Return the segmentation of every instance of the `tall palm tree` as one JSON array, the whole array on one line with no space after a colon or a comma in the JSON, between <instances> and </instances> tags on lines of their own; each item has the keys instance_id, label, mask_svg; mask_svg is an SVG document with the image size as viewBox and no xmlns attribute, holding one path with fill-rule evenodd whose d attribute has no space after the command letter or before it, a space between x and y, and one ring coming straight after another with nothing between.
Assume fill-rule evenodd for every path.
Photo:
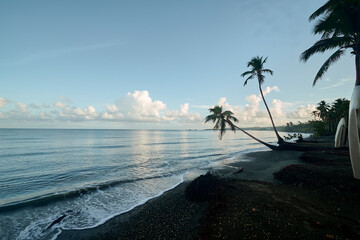
<instances>
[{"instance_id":1,"label":"tall palm tree","mask_svg":"<svg viewBox=\"0 0 360 240\"><path fill-rule=\"evenodd\" d=\"M323 99L320 103L319 101L317 108L316 106L317 112L317 116L325 122L328 120L329 116L330 107L329 104L327 104Z\"/></svg>"},{"instance_id":2,"label":"tall palm tree","mask_svg":"<svg viewBox=\"0 0 360 240\"><path fill-rule=\"evenodd\" d=\"M250 76L245 80L244 85L245 87L247 84L248 80L252 79L257 76L259 87L259 89L263 100L267 110L274 130L279 144L284 142L284 141L280 136L276 128L270 111L264 97L261 86L263 84L265 76L264 77L263 73L269 73L273 76L273 71L269 69L264 69L264 65L267 59L267 56L264 60L263 57L262 57L257 56L257 57L252 58L250 62L248 62L247 67L251 67L251 70L245 72L241 74L242 78L248 75Z\"/></svg>"},{"instance_id":3,"label":"tall palm tree","mask_svg":"<svg viewBox=\"0 0 360 240\"><path fill-rule=\"evenodd\" d=\"M336 115L336 119L337 123L343 116L347 120L349 113L349 107L350 101L344 98L338 98L340 99L336 99L334 103L333 102L332 107L334 110Z\"/></svg>"},{"instance_id":4,"label":"tall palm tree","mask_svg":"<svg viewBox=\"0 0 360 240\"><path fill-rule=\"evenodd\" d=\"M205 119L205 123L210 121L214 123L215 123L215 125L213 129L221 131L219 133L219 138L222 139L222 137L225 133L226 131L226 127L229 126L231 130L235 132L236 130L237 129L241 131L250 137L273 150L277 149L277 147L269 144L255 137L244 130L235 125L234 125L232 121L237 122L238 122L238 119L233 116L233 112L229 111L224 111L223 113L223 110L221 106L215 106L214 108L210 108L209 110L211 114L206 117Z\"/></svg>"},{"instance_id":5,"label":"tall palm tree","mask_svg":"<svg viewBox=\"0 0 360 240\"><path fill-rule=\"evenodd\" d=\"M351 52L355 57L356 78L355 85L360 85L360 0L329 0L309 17L309 22L319 18L313 30L314 34L321 34L321 39L301 54L300 59L305 62L314 54L324 52L328 50L337 49L324 63L317 73L313 82L313 87L319 79L323 76L330 66L330 65L334 63L343 55L344 55L347 49L351 49Z\"/></svg>"}]
</instances>

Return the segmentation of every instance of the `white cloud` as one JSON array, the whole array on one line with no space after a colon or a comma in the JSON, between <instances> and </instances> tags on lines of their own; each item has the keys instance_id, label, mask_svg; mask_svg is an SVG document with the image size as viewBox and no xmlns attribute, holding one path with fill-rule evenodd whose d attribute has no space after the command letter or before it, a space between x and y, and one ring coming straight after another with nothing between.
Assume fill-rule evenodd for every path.
<instances>
[{"instance_id":1,"label":"white cloud","mask_svg":"<svg viewBox=\"0 0 360 240\"><path fill-rule=\"evenodd\" d=\"M272 102L273 107L271 108L270 109L271 113L274 118L277 117L282 117L286 114L283 111L283 103L282 101L277 99L273 99Z\"/></svg>"},{"instance_id":2,"label":"white cloud","mask_svg":"<svg viewBox=\"0 0 360 240\"><path fill-rule=\"evenodd\" d=\"M61 96L59 101L53 104L53 106L55 106L57 108L67 108L70 106L67 104L71 104L73 102L70 99L63 96Z\"/></svg>"},{"instance_id":3,"label":"white cloud","mask_svg":"<svg viewBox=\"0 0 360 240\"><path fill-rule=\"evenodd\" d=\"M157 100L153 100L150 96L148 91L144 90L145 91L134 91L134 93L129 93L125 96L119 99L116 103L116 107L126 118L131 119L137 121L161 121L161 116L166 109L166 105L161 101ZM115 108L110 107L112 111Z\"/></svg>"},{"instance_id":4,"label":"white cloud","mask_svg":"<svg viewBox=\"0 0 360 240\"><path fill-rule=\"evenodd\" d=\"M82 109L78 108L76 108L71 111L76 115L82 116L86 114L85 113Z\"/></svg>"},{"instance_id":5,"label":"white cloud","mask_svg":"<svg viewBox=\"0 0 360 240\"><path fill-rule=\"evenodd\" d=\"M27 108L26 104L20 103L16 103L17 109L21 112L27 112Z\"/></svg>"},{"instance_id":6,"label":"white cloud","mask_svg":"<svg viewBox=\"0 0 360 240\"><path fill-rule=\"evenodd\" d=\"M109 119L110 120L115 119L115 116L111 114L108 113L108 112L104 112L101 114L101 118L104 119Z\"/></svg>"},{"instance_id":7,"label":"white cloud","mask_svg":"<svg viewBox=\"0 0 360 240\"><path fill-rule=\"evenodd\" d=\"M189 107L189 103L186 103L180 106L180 113L184 115L188 114Z\"/></svg>"},{"instance_id":8,"label":"white cloud","mask_svg":"<svg viewBox=\"0 0 360 240\"><path fill-rule=\"evenodd\" d=\"M280 91L278 87L276 86L271 87L267 86L264 90L263 88L263 92L264 96L265 96L273 91L279 92Z\"/></svg>"},{"instance_id":9,"label":"white cloud","mask_svg":"<svg viewBox=\"0 0 360 240\"><path fill-rule=\"evenodd\" d=\"M316 106L312 104L307 104L307 106L304 106L302 105L299 107L294 111L289 113L288 116L290 118L298 119L309 120L311 117L312 112L316 110Z\"/></svg>"},{"instance_id":10,"label":"white cloud","mask_svg":"<svg viewBox=\"0 0 360 240\"><path fill-rule=\"evenodd\" d=\"M0 108L1 108L8 103L8 100L4 98L0 97Z\"/></svg>"},{"instance_id":11,"label":"white cloud","mask_svg":"<svg viewBox=\"0 0 360 240\"><path fill-rule=\"evenodd\" d=\"M228 103L227 104L227 100L226 97L221 97L223 98L220 98L217 105L223 107L223 110L233 111L233 110L232 106Z\"/></svg>"},{"instance_id":12,"label":"white cloud","mask_svg":"<svg viewBox=\"0 0 360 240\"><path fill-rule=\"evenodd\" d=\"M207 109L211 108L213 106L209 105L192 105L192 108Z\"/></svg>"},{"instance_id":13,"label":"white cloud","mask_svg":"<svg viewBox=\"0 0 360 240\"><path fill-rule=\"evenodd\" d=\"M96 112L96 109L92 106L91 105L83 109L82 109L78 107L72 107L67 105L57 104L60 106L58 110L55 111L57 118L71 120L79 121L80 120L93 120L97 118L100 114Z\"/></svg>"},{"instance_id":14,"label":"white cloud","mask_svg":"<svg viewBox=\"0 0 360 240\"><path fill-rule=\"evenodd\" d=\"M58 108L64 108L68 106L60 101L57 102L53 104L53 105Z\"/></svg>"},{"instance_id":15,"label":"white cloud","mask_svg":"<svg viewBox=\"0 0 360 240\"><path fill-rule=\"evenodd\" d=\"M40 112L39 114L40 118L44 120L51 119L53 116L52 117L51 113L47 112Z\"/></svg>"},{"instance_id":16,"label":"white cloud","mask_svg":"<svg viewBox=\"0 0 360 240\"><path fill-rule=\"evenodd\" d=\"M108 111L114 113L114 112L118 112L118 109L116 105L114 104L112 105L105 105L105 106L107 110Z\"/></svg>"},{"instance_id":17,"label":"white cloud","mask_svg":"<svg viewBox=\"0 0 360 240\"><path fill-rule=\"evenodd\" d=\"M99 116L99 115L96 111L96 109L92 106L88 106L88 107L84 109L85 115L86 115L85 118L88 119L93 119Z\"/></svg>"},{"instance_id":18,"label":"white cloud","mask_svg":"<svg viewBox=\"0 0 360 240\"><path fill-rule=\"evenodd\" d=\"M238 126L246 127L253 126L270 126L271 122L267 111L262 101L261 95L252 94L246 97L248 103L243 106L234 106L227 102L227 99L224 97L220 98L217 105L223 106L223 109L232 111L239 120ZM311 120L311 113L314 109L315 105L302 106L295 110L291 112L286 112L284 111L295 104L284 102L278 99L273 99L270 98L266 99L270 109L272 115L274 119L275 125L282 125L290 121ZM271 93L273 91L280 91L276 85L272 87L266 87L264 90L264 95Z\"/></svg>"},{"instance_id":19,"label":"white cloud","mask_svg":"<svg viewBox=\"0 0 360 240\"><path fill-rule=\"evenodd\" d=\"M186 123L198 123L203 122L203 119L199 113L189 113L189 108L190 104L189 103L185 103L180 106L180 111L176 110L177 111L170 111L172 110L167 111L165 116L162 118L167 121L171 121L178 120L179 122Z\"/></svg>"},{"instance_id":20,"label":"white cloud","mask_svg":"<svg viewBox=\"0 0 360 240\"><path fill-rule=\"evenodd\" d=\"M2 111L0 118L4 118L10 120L44 121L56 123L67 123L83 121L91 122L92 121L103 122L107 121L114 122L147 122L170 123L179 123L183 126L199 127L203 126L204 116L191 110L200 107L185 103L181 104L178 109L168 109L166 105L162 100L153 100L147 90L130 92L120 98L113 104L104 105L104 110L97 111L93 105L82 107L75 106L70 99L62 97L51 107L46 104L29 104L17 103L14 109L6 112ZM231 105L225 97L220 98L218 102L225 110L233 111L235 116L240 120L239 127L258 126L270 126L271 124L269 117L259 94L253 94L246 97L247 104L240 106ZM278 99L273 99L268 96L273 91L279 91L278 86L264 88L264 92L268 95L267 100L276 125L282 125L290 121L303 120L307 120L311 119L311 112L316 109L314 105L301 106L294 110L294 104L283 102ZM201 106L208 108L211 106Z\"/></svg>"}]
</instances>

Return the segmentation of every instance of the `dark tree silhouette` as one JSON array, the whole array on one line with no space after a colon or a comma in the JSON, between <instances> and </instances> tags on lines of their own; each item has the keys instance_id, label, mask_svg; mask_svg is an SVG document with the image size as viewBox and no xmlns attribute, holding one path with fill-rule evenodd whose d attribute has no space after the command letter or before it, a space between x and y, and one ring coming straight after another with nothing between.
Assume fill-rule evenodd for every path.
<instances>
[{"instance_id":1,"label":"dark tree silhouette","mask_svg":"<svg viewBox=\"0 0 360 240\"><path fill-rule=\"evenodd\" d=\"M228 126L233 131L239 130L241 131L253 139L266 146L274 150L276 149L276 146L267 143L255 137L249 133L235 125L234 125L233 121L238 123L238 119L233 116L233 112L229 111L224 111L223 113L223 110L221 106L215 106L214 108L210 108L209 110L211 114L206 117L205 119L205 123L210 121L214 123L215 123L215 125L213 129L218 130L219 130L219 136L220 140L221 140L226 131L226 127Z\"/></svg>"},{"instance_id":2,"label":"dark tree silhouette","mask_svg":"<svg viewBox=\"0 0 360 240\"><path fill-rule=\"evenodd\" d=\"M257 56L257 57L252 58L250 62L248 62L247 67L251 67L251 70L245 72L240 75L243 77L250 75L249 76L245 81L244 84L245 87L247 84L248 80L252 79L257 76L259 87L260 92L265 105L268 113L279 144L284 142L284 141L280 136L276 128L270 111L264 97L261 86L263 84L265 76L264 77L263 73L268 73L273 74L273 71L269 69L264 69L264 65L267 59L266 57L263 61L263 57L261 57Z\"/></svg>"},{"instance_id":3,"label":"dark tree silhouette","mask_svg":"<svg viewBox=\"0 0 360 240\"><path fill-rule=\"evenodd\" d=\"M351 53L355 56L355 60L356 78L355 85L360 85L360 0L329 0L311 15L309 19L311 21L319 19L314 28L313 33L321 35L321 39L301 54L300 59L305 62L313 55L317 53L321 53L330 50L337 49L324 63L317 73L313 82L313 87L319 79L323 76L330 66L338 60L343 55L344 55L347 49L352 49Z\"/></svg>"}]
</instances>

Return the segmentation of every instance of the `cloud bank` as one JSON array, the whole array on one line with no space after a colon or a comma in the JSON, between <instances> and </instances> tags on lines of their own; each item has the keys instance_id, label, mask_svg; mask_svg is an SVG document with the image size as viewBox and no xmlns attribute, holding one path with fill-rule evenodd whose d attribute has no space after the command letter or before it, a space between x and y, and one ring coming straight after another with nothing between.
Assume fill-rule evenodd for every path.
<instances>
[{"instance_id":1,"label":"cloud bank","mask_svg":"<svg viewBox=\"0 0 360 240\"><path fill-rule=\"evenodd\" d=\"M0 127L7 127L6 123L16 121L39 123L45 122L49 124L54 123L67 123L71 125L73 123L98 123L107 124L122 123L126 125L138 123L139 127L143 123L166 124L170 123L185 128L191 126L198 128L208 128L209 126L203 124L205 117L208 113L204 105L192 105L188 103L181 104L178 109L169 109L164 101L152 99L148 90L137 91L129 92L115 101L111 104L105 104L101 110L96 109L93 105L82 107L75 106L71 100L63 96L51 104L26 104L8 100L4 98L0 97ZM253 94L245 97L247 103L242 106L230 104L225 97L221 97L218 101L217 105L223 106L224 109L232 111L236 117L240 120L239 125L244 127L253 126L270 126L270 120L262 102L261 94ZM294 104L284 102L278 99L272 99L268 96L273 92L277 92L281 90L276 86L264 88L264 95L266 96L270 110L275 121L276 125L282 125L290 121L308 121L311 117L311 112L315 110L315 105L298 106L296 109ZM291 111L284 111L290 107L294 109ZM5 111L4 105L10 105L5 108L10 110Z\"/></svg>"}]
</instances>

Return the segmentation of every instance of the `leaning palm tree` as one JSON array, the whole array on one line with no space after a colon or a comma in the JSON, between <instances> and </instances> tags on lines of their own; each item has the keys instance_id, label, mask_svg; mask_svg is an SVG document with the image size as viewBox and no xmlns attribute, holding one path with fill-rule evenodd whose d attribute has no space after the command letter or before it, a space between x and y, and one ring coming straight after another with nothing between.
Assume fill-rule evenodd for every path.
<instances>
[{"instance_id":1,"label":"leaning palm tree","mask_svg":"<svg viewBox=\"0 0 360 240\"><path fill-rule=\"evenodd\" d=\"M231 130L235 132L236 130L237 129L241 131L250 137L273 150L277 149L278 147L267 143L255 137L244 130L235 125L234 125L233 121L238 123L238 119L233 116L233 112L229 111L224 111L223 113L223 110L221 106L215 106L214 108L210 108L209 110L211 114L206 117L205 119L205 123L210 121L214 123L215 123L215 125L213 129L221 131L219 133L219 137L221 140L226 131L226 127L229 126Z\"/></svg>"},{"instance_id":2,"label":"leaning palm tree","mask_svg":"<svg viewBox=\"0 0 360 240\"><path fill-rule=\"evenodd\" d=\"M337 49L324 63L314 78L313 87L321 77L325 74L329 67L344 55L347 49L352 49L351 53L355 56L356 77L355 86L360 85L360 0L329 0L309 17L309 21L312 21L318 18L319 19L314 28L314 34L321 34L321 39L301 54L300 59L305 62L314 54L324 52L328 50Z\"/></svg>"},{"instance_id":3,"label":"leaning palm tree","mask_svg":"<svg viewBox=\"0 0 360 240\"><path fill-rule=\"evenodd\" d=\"M257 57L252 58L250 62L248 62L247 67L251 67L251 71L247 71L241 74L242 78L248 75L250 76L245 80L244 85L245 87L247 84L248 80L252 79L257 76L259 87L259 89L263 100L267 110L274 130L279 144L284 142L284 141L280 136L276 128L270 111L264 97L261 86L263 84L265 76L264 77L263 73L268 73L273 74L273 71L269 69L264 69L264 63L266 62L267 58L267 56L263 61L263 57L261 57L257 56Z\"/></svg>"}]
</instances>

